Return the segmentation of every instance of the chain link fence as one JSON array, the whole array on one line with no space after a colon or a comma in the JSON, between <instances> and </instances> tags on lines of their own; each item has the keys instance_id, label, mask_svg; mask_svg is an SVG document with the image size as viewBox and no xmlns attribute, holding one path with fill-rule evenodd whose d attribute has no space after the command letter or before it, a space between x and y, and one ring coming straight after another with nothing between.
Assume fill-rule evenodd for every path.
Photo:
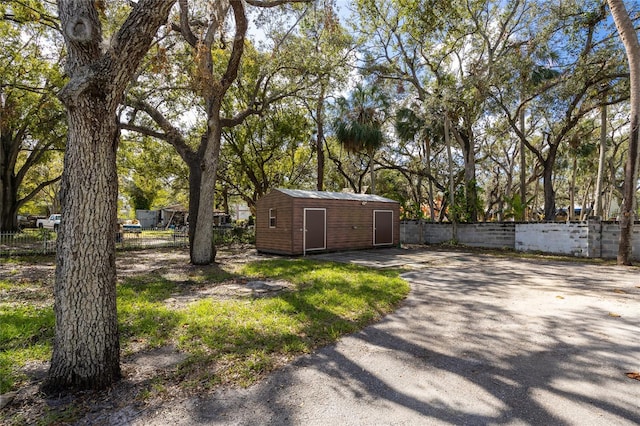
<instances>
[{"instance_id":1,"label":"chain link fence","mask_svg":"<svg viewBox=\"0 0 640 426\"><path fill-rule=\"evenodd\" d=\"M57 233L46 229L26 229L21 231L0 233L0 257L39 254L55 254ZM188 247L189 243L187 230L171 230L144 229L133 232L119 232L115 236L117 250L141 249L148 249L170 247ZM216 246L224 246L236 243L251 244L255 243L255 233L253 228L229 227L214 227L214 242Z\"/></svg>"}]
</instances>

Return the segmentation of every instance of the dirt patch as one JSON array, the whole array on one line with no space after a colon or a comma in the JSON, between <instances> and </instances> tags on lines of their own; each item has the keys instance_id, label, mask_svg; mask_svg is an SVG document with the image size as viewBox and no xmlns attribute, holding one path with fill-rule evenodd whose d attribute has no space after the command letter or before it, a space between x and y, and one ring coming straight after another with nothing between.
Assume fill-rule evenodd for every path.
<instances>
[{"instance_id":1,"label":"dirt patch","mask_svg":"<svg viewBox=\"0 0 640 426\"><path fill-rule=\"evenodd\" d=\"M62 424L71 419L83 418L80 424L108 424L114 420L113 413L121 411L126 418L132 418L151 403L172 398L182 393L181 389L160 379L174 374L179 366L187 356L171 346L147 350L142 342L137 349L135 343L126 348L127 355L123 356L121 365L124 378L110 389L102 392L85 392L70 396L48 399L39 393L39 386L48 371L48 362L36 362L27 364L21 371L29 378L29 384L14 392L6 395L7 405L0 413L0 424L31 424L41 419L45 423ZM157 274L167 280L187 284L165 302L174 310L204 298L224 299L250 297L267 297L288 289L293 285L283 281L273 282L251 281L238 276L219 282L208 281L206 277L216 276L222 273L233 274L242 263L270 258L259 254L251 247L238 246L218 251L215 264L204 266L190 265L188 250L168 249L120 252L116 261L119 281L142 275ZM52 256L29 259L25 261L0 263L0 279L9 280L16 284L9 289L0 289L0 302L7 304L36 304L40 306L49 306L53 304L53 289L55 277L55 262Z\"/></svg>"}]
</instances>

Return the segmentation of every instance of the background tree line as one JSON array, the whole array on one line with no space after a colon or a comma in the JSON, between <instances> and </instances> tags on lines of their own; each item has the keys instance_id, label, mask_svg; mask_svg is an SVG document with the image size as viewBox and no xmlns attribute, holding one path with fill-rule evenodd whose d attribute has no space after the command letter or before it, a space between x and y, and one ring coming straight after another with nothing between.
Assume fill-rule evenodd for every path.
<instances>
[{"instance_id":1,"label":"background tree line","mask_svg":"<svg viewBox=\"0 0 640 426\"><path fill-rule=\"evenodd\" d=\"M629 81L625 53L603 2L578 1L549 7L537 2L430 2L360 1L338 7L330 2L260 14L254 36L246 36L238 76L220 108L230 114L221 130L219 179L216 184L217 203L222 209L225 198L241 198L252 207L258 198L277 186L316 189L372 191L401 201L406 217L439 220L553 220L561 207L573 220L576 206L606 219L615 218L622 199L623 164L627 140ZM202 96L201 47L186 40L182 32L168 31L153 43L119 113L123 134L118 156L122 216L140 208L155 208L175 202L190 203L189 177L199 166L188 157L206 134L207 111ZM56 187L41 191L59 178L64 137L64 113L55 95L63 83L59 64L63 56L55 14L33 1L33 9L4 5L3 36L3 146L7 160L3 162L3 230L16 228L15 214L45 214L57 209ZM378 120L379 138L371 146L350 143L339 135L358 108ZM211 69L222 68L232 49L223 30L209 40ZM161 126L171 125L182 146L171 150ZM199 30L214 33L214 25L197 16ZM449 121L450 146L445 145L444 122ZM118 6L107 12L117 19ZM190 13L206 15L192 6ZM353 16L348 27L343 17Z\"/></svg>"}]
</instances>

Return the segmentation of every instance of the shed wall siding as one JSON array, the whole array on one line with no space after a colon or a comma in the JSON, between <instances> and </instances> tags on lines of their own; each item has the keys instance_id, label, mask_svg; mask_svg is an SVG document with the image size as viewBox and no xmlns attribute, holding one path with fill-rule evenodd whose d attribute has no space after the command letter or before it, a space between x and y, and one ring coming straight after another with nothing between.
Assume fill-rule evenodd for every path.
<instances>
[{"instance_id":1,"label":"shed wall siding","mask_svg":"<svg viewBox=\"0 0 640 426\"><path fill-rule=\"evenodd\" d=\"M394 220L393 245L399 245L399 205L394 203L369 202L364 207L359 201L331 200L294 199L293 206L293 254L304 254L303 221L304 208L325 208L327 224L327 250L333 251L368 248L373 247L373 210L393 210Z\"/></svg>"},{"instance_id":2,"label":"shed wall siding","mask_svg":"<svg viewBox=\"0 0 640 426\"><path fill-rule=\"evenodd\" d=\"M273 191L258 201L256 207L257 214L256 221L256 248L260 251L284 254L304 255L304 208L321 208L326 209L326 233L327 251L334 251L369 248L373 248L373 210L389 210L393 212L393 245L400 245L399 203L393 203L373 201L364 203L354 200L340 200L291 197L280 192ZM276 229L269 229L269 208L278 208L278 223Z\"/></svg>"},{"instance_id":3,"label":"shed wall siding","mask_svg":"<svg viewBox=\"0 0 640 426\"><path fill-rule=\"evenodd\" d=\"M271 192L256 202L256 249L259 251L265 251L277 253L288 254L292 252L292 236L293 232L292 225L293 220L292 213L292 199L284 194L277 192ZM269 209L276 209L276 228L270 228L269 223Z\"/></svg>"}]
</instances>

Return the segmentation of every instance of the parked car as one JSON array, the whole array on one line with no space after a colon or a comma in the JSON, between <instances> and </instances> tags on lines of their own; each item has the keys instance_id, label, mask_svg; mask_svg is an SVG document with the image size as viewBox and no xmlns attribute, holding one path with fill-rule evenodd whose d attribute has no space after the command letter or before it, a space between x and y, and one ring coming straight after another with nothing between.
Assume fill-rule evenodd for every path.
<instances>
[{"instance_id":1,"label":"parked car","mask_svg":"<svg viewBox=\"0 0 640 426\"><path fill-rule=\"evenodd\" d=\"M29 227L29 223L30 224L27 218L27 216L21 215L17 215L17 220L19 228L25 228Z\"/></svg>"},{"instance_id":2,"label":"parked car","mask_svg":"<svg viewBox=\"0 0 640 426\"><path fill-rule=\"evenodd\" d=\"M36 227L43 229L50 229L56 231L58 230L61 220L61 214L52 214L46 219L38 219L36 223Z\"/></svg>"},{"instance_id":3,"label":"parked car","mask_svg":"<svg viewBox=\"0 0 640 426\"><path fill-rule=\"evenodd\" d=\"M138 234L142 232L142 227L140 223L136 220L132 220L134 221L128 221L124 222L121 226L124 233L134 233Z\"/></svg>"},{"instance_id":4,"label":"parked car","mask_svg":"<svg viewBox=\"0 0 640 426\"><path fill-rule=\"evenodd\" d=\"M31 228L36 228L37 226L37 220L39 219L43 219L46 217L34 215L17 215L18 225L20 229Z\"/></svg>"}]
</instances>

